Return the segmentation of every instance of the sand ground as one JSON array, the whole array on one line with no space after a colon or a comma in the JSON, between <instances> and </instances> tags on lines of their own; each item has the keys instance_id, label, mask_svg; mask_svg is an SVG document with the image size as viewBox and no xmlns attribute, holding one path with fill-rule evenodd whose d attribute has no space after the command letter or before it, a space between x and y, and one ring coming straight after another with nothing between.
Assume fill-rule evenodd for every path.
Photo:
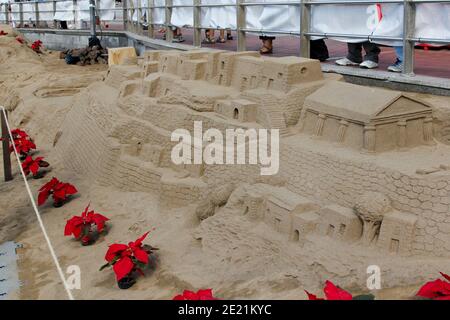
<instances>
[{"instance_id":1,"label":"sand ground","mask_svg":"<svg viewBox=\"0 0 450 320\"><path fill-rule=\"evenodd\" d=\"M24 45L19 44L12 36L0 37L0 103L10 110L10 120L13 126L24 128L35 140L39 155L45 157L51 164L51 170L43 180L28 179L36 199L39 187L53 176L76 185L80 193L63 207L55 210L49 203L40 209L45 226L64 270L70 265L78 265L81 270L81 290L72 290L76 299L168 299L185 289L213 288L216 296L226 299L306 299L304 290L319 293L324 281L329 279L354 293L367 292L364 287L368 276L366 270L369 265L379 265L383 271L382 285L386 289L374 292L378 298L411 298L422 282L438 277L438 272L449 266L450 259L387 257L383 254L356 246L343 247L331 241L314 239L301 248L287 241L280 235L271 231L265 224L247 221L240 212L225 208L200 224L195 216L195 204L186 207L170 210L160 208L157 197L149 193L129 192L99 185L87 177L76 174L65 168L52 149L61 123L69 108L76 108L73 97L83 93L83 88L103 79L107 71L107 66L70 67L58 58L57 52L38 55ZM13 240L24 245L19 251L20 278L25 284L12 298L23 299L63 299L67 298L26 193L23 181L14 162L14 180L8 183L0 182L0 243ZM131 290L124 291L118 290L112 270L99 271L109 243L132 241L148 230L153 230L146 242L161 249L153 260L153 265ZM74 215L79 215L90 201L92 208L111 219L110 228L92 247L82 247L79 242L63 236L65 221ZM8 27L0 26L5 32L13 33ZM429 96L431 100L440 98Z\"/></svg>"}]
</instances>

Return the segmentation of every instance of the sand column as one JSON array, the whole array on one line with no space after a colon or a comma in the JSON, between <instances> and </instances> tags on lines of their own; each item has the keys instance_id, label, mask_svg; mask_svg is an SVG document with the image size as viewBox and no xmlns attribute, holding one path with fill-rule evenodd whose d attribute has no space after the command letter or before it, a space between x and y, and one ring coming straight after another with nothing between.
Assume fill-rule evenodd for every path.
<instances>
[{"instance_id":1,"label":"sand column","mask_svg":"<svg viewBox=\"0 0 450 320\"><path fill-rule=\"evenodd\" d=\"M322 114L319 114L318 117L315 130L315 135L318 136L322 136L324 126L326 118L326 115Z\"/></svg>"},{"instance_id":2,"label":"sand column","mask_svg":"<svg viewBox=\"0 0 450 320\"><path fill-rule=\"evenodd\" d=\"M433 118L431 117L427 117L424 121L424 141L429 144L433 143Z\"/></svg>"},{"instance_id":3,"label":"sand column","mask_svg":"<svg viewBox=\"0 0 450 320\"><path fill-rule=\"evenodd\" d=\"M399 148L403 148L406 147L406 129L407 123L405 120L401 120L397 122L398 130L398 135L397 144Z\"/></svg>"},{"instance_id":4,"label":"sand column","mask_svg":"<svg viewBox=\"0 0 450 320\"><path fill-rule=\"evenodd\" d=\"M345 139L345 135L348 127L349 126L349 122L345 120L341 120L340 122L340 126L338 131L338 135L337 139L339 143L343 143Z\"/></svg>"},{"instance_id":5,"label":"sand column","mask_svg":"<svg viewBox=\"0 0 450 320\"><path fill-rule=\"evenodd\" d=\"M376 140L376 127L373 125L366 125L364 128L364 149L369 152L375 152Z\"/></svg>"}]
</instances>

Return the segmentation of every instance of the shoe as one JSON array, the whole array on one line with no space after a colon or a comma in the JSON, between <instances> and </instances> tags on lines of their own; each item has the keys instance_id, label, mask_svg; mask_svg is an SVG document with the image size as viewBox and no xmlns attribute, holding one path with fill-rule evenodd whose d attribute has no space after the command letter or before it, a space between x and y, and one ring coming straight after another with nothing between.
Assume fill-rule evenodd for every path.
<instances>
[{"instance_id":1,"label":"shoe","mask_svg":"<svg viewBox=\"0 0 450 320\"><path fill-rule=\"evenodd\" d=\"M369 69L373 69L378 68L378 63L368 60L367 60L363 62L359 65L362 68Z\"/></svg>"},{"instance_id":2,"label":"shoe","mask_svg":"<svg viewBox=\"0 0 450 320\"><path fill-rule=\"evenodd\" d=\"M181 43L185 41L183 37L181 36L176 36L178 37L174 37L172 41L174 43Z\"/></svg>"},{"instance_id":3,"label":"shoe","mask_svg":"<svg viewBox=\"0 0 450 320\"><path fill-rule=\"evenodd\" d=\"M342 59L337 60L334 62L338 65L343 66L356 66L360 64L355 62L354 62L348 59L349 58L344 58Z\"/></svg>"},{"instance_id":4,"label":"shoe","mask_svg":"<svg viewBox=\"0 0 450 320\"><path fill-rule=\"evenodd\" d=\"M399 73L403 71L403 62L398 59L397 59L395 63L387 68L388 71L395 72Z\"/></svg>"}]
</instances>

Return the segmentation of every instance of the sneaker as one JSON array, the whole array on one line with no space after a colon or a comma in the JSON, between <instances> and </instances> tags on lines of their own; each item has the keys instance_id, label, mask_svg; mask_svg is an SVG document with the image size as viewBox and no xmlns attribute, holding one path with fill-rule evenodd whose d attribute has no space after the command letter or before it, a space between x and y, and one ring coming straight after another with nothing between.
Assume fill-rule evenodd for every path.
<instances>
[{"instance_id":1,"label":"sneaker","mask_svg":"<svg viewBox=\"0 0 450 320\"><path fill-rule=\"evenodd\" d=\"M337 60L334 62L338 65L343 66L356 66L360 64L355 62L354 62L350 60L347 58L343 58L338 60Z\"/></svg>"},{"instance_id":2,"label":"sneaker","mask_svg":"<svg viewBox=\"0 0 450 320\"><path fill-rule=\"evenodd\" d=\"M370 69L374 69L378 67L378 63L377 63L373 61L367 60L363 62L359 65L361 68Z\"/></svg>"},{"instance_id":3,"label":"sneaker","mask_svg":"<svg viewBox=\"0 0 450 320\"><path fill-rule=\"evenodd\" d=\"M399 73L403 71L403 62L398 59L397 59L395 63L387 68L388 71L395 72Z\"/></svg>"}]
</instances>

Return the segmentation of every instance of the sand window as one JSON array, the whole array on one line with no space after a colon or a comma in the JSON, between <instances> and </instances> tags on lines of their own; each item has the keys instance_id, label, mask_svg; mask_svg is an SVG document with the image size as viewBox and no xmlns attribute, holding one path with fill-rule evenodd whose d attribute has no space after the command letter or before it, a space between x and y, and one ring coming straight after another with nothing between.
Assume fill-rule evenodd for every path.
<instances>
[{"instance_id":1,"label":"sand window","mask_svg":"<svg viewBox=\"0 0 450 320\"><path fill-rule=\"evenodd\" d=\"M400 240L396 239L391 239L390 248L390 252L394 253L398 253L399 252Z\"/></svg>"},{"instance_id":2,"label":"sand window","mask_svg":"<svg viewBox=\"0 0 450 320\"><path fill-rule=\"evenodd\" d=\"M234 116L233 114L234 119L237 119L235 120L239 119L239 112L238 108L235 108L234 111Z\"/></svg>"},{"instance_id":3,"label":"sand window","mask_svg":"<svg viewBox=\"0 0 450 320\"><path fill-rule=\"evenodd\" d=\"M335 230L335 226L330 224L327 231L327 236L328 236L332 237L334 234Z\"/></svg>"},{"instance_id":4,"label":"sand window","mask_svg":"<svg viewBox=\"0 0 450 320\"><path fill-rule=\"evenodd\" d=\"M340 235L344 235L344 234L346 230L346 226L345 224L341 224L339 229L339 233Z\"/></svg>"},{"instance_id":5,"label":"sand window","mask_svg":"<svg viewBox=\"0 0 450 320\"><path fill-rule=\"evenodd\" d=\"M299 230L295 230L294 233L293 237L293 241L294 241L298 242L300 237L300 232Z\"/></svg>"}]
</instances>

